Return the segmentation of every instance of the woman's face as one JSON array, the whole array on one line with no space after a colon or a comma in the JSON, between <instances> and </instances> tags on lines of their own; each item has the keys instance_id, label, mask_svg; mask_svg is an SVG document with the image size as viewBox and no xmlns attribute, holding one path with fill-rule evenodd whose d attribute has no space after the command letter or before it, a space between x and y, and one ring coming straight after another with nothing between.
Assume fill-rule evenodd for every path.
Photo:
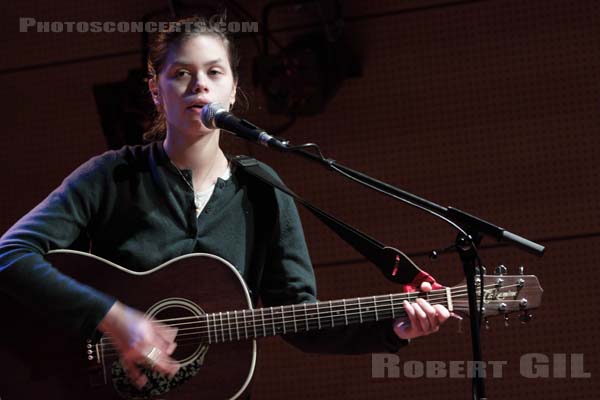
<instances>
[{"instance_id":1,"label":"woman's face","mask_svg":"<svg viewBox=\"0 0 600 400\"><path fill-rule=\"evenodd\" d=\"M155 103L162 108L166 118L168 134L203 135L212 131L201 123L201 105L213 102L221 103L226 109L234 103L237 85L232 73L227 50L222 40L216 36L200 34L184 42L177 48L172 48L169 52L164 67L158 77L158 85L151 79L150 87L155 99Z\"/></svg>"}]
</instances>

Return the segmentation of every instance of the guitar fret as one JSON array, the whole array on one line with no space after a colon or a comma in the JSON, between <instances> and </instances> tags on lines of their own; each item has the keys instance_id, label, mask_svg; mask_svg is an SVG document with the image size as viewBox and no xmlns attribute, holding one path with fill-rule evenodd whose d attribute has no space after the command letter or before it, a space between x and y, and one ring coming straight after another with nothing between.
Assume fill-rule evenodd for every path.
<instances>
[{"instance_id":1,"label":"guitar fret","mask_svg":"<svg viewBox=\"0 0 600 400\"><path fill-rule=\"evenodd\" d=\"M363 321L362 311L361 309L360 298L357 298L357 301L359 313L359 320L361 324Z\"/></svg>"},{"instance_id":2,"label":"guitar fret","mask_svg":"<svg viewBox=\"0 0 600 400\"><path fill-rule=\"evenodd\" d=\"M207 329L208 333L208 343L211 344L210 324L209 314L205 314L206 318Z\"/></svg>"},{"instance_id":3,"label":"guitar fret","mask_svg":"<svg viewBox=\"0 0 600 400\"><path fill-rule=\"evenodd\" d=\"M376 303L377 301L375 296L373 296L374 307L375 313L375 320L378 321L379 319L377 308L377 304Z\"/></svg>"},{"instance_id":4,"label":"guitar fret","mask_svg":"<svg viewBox=\"0 0 600 400\"><path fill-rule=\"evenodd\" d=\"M291 307L292 311L292 315L294 327L294 332L297 333L297 323L296 319L295 310L296 307L293 304Z\"/></svg>"},{"instance_id":5,"label":"guitar fret","mask_svg":"<svg viewBox=\"0 0 600 400\"><path fill-rule=\"evenodd\" d=\"M281 306L281 310L283 326L283 334L286 334L286 324L285 319L284 308L285 307Z\"/></svg>"},{"instance_id":6,"label":"guitar fret","mask_svg":"<svg viewBox=\"0 0 600 400\"><path fill-rule=\"evenodd\" d=\"M263 329L263 337L265 337L267 336L266 332L266 328L264 316L264 308L261 308L262 325Z\"/></svg>"},{"instance_id":7,"label":"guitar fret","mask_svg":"<svg viewBox=\"0 0 600 400\"><path fill-rule=\"evenodd\" d=\"M242 310L242 315L244 327L245 335L245 339L248 339L247 322L245 312L247 310Z\"/></svg>"},{"instance_id":8,"label":"guitar fret","mask_svg":"<svg viewBox=\"0 0 600 400\"><path fill-rule=\"evenodd\" d=\"M222 342L225 342L225 337L224 328L222 312L219 312L219 316L221 328Z\"/></svg>"},{"instance_id":9,"label":"guitar fret","mask_svg":"<svg viewBox=\"0 0 600 400\"><path fill-rule=\"evenodd\" d=\"M215 331L215 343L218 343L218 329L216 317L216 313L213 313L213 320Z\"/></svg>"},{"instance_id":10,"label":"guitar fret","mask_svg":"<svg viewBox=\"0 0 600 400\"><path fill-rule=\"evenodd\" d=\"M227 321L229 333L229 338L231 342L233 339L232 335L230 319L229 312L230 311L226 312Z\"/></svg>"},{"instance_id":11,"label":"guitar fret","mask_svg":"<svg viewBox=\"0 0 600 400\"><path fill-rule=\"evenodd\" d=\"M254 329L254 337L258 337L256 328L255 311L253 308L251 311L252 317L252 321Z\"/></svg>"},{"instance_id":12,"label":"guitar fret","mask_svg":"<svg viewBox=\"0 0 600 400\"><path fill-rule=\"evenodd\" d=\"M392 314L392 318L395 318L395 316L394 303L392 294L389 295L390 299L391 309Z\"/></svg>"},{"instance_id":13,"label":"guitar fret","mask_svg":"<svg viewBox=\"0 0 600 400\"><path fill-rule=\"evenodd\" d=\"M306 330L307 331L309 331L308 316L307 311L307 307L306 303L303 303L305 316Z\"/></svg>"},{"instance_id":14,"label":"guitar fret","mask_svg":"<svg viewBox=\"0 0 600 400\"><path fill-rule=\"evenodd\" d=\"M334 314L332 305L332 301L329 301L330 310L331 316L331 327L333 327L335 326L334 319Z\"/></svg>"},{"instance_id":15,"label":"guitar fret","mask_svg":"<svg viewBox=\"0 0 600 400\"><path fill-rule=\"evenodd\" d=\"M234 311L234 319L236 327L237 338L238 342L240 340L239 325L237 317L237 311L238 310Z\"/></svg>"},{"instance_id":16,"label":"guitar fret","mask_svg":"<svg viewBox=\"0 0 600 400\"><path fill-rule=\"evenodd\" d=\"M319 310L319 302L318 302L314 304L316 304L316 312L318 324L318 328L320 331L321 327L321 318Z\"/></svg>"},{"instance_id":17,"label":"guitar fret","mask_svg":"<svg viewBox=\"0 0 600 400\"><path fill-rule=\"evenodd\" d=\"M273 332L273 335L277 335L275 323L275 316L273 307L270 307L271 316Z\"/></svg>"},{"instance_id":18,"label":"guitar fret","mask_svg":"<svg viewBox=\"0 0 600 400\"><path fill-rule=\"evenodd\" d=\"M345 322L346 327L348 324L348 317L347 312L346 299L342 299L344 312Z\"/></svg>"}]
</instances>

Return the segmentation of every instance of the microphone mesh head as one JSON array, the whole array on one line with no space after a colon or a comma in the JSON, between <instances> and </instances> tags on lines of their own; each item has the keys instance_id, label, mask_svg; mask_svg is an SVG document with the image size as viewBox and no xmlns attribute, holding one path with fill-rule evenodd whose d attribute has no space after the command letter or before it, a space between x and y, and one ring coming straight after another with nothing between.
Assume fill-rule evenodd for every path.
<instances>
[{"instance_id":1,"label":"microphone mesh head","mask_svg":"<svg viewBox=\"0 0 600 400\"><path fill-rule=\"evenodd\" d=\"M222 105L218 103L210 103L202 106L201 117L201 122L207 127L213 129L217 128L215 120L215 117L217 113L222 111L226 111Z\"/></svg>"}]
</instances>

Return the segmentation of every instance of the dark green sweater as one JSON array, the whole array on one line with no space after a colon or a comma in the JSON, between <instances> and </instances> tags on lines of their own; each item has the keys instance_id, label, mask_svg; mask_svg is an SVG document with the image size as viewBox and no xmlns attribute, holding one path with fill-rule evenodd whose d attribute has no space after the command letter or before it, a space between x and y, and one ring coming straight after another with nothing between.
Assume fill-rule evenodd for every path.
<instances>
[{"instance_id":1,"label":"dark green sweater","mask_svg":"<svg viewBox=\"0 0 600 400\"><path fill-rule=\"evenodd\" d=\"M238 269L253 292L266 306L316 301L316 283L297 210L292 199L279 191L264 187L241 170L233 169L231 178L226 181L218 180L213 194L199 218L195 213L193 193L168 158L160 141L144 146L126 147L94 157L70 174L56 190L5 233L0 240L0 290L28 306L58 320L70 331L89 336L115 300L58 272L43 257L50 250L69 247L83 232L90 238L92 253L133 270L147 270L180 255L196 252L212 253L226 259ZM390 321L351 328L343 327L323 333L288 336L287 340L306 351L345 353L396 351L404 343L393 334ZM192 182L191 171L182 171L188 180ZM276 177L273 170L261 163L262 167Z\"/></svg>"}]
</instances>

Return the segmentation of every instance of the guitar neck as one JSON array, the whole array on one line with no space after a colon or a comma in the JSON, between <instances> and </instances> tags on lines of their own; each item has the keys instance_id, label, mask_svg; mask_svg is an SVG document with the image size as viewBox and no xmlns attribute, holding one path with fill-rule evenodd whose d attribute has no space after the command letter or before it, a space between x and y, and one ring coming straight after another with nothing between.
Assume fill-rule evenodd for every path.
<instances>
[{"instance_id":1,"label":"guitar neck","mask_svg":"<svg viewBox=\"0 0 600 400\"><path fill-rule=\"evenodd\" d=\"M421 297L433 304L442 304L451 309L452 305L450 288L425 293L405 293L316 302L256 309L251 309L205 314L197 321L203 325L202 334L205 341L209 343L216 343L293 333L298 333L396 318L406 315L403 305L404 300L411 302L415 301L417 297Z\"/></svg>"}]
</instances>

